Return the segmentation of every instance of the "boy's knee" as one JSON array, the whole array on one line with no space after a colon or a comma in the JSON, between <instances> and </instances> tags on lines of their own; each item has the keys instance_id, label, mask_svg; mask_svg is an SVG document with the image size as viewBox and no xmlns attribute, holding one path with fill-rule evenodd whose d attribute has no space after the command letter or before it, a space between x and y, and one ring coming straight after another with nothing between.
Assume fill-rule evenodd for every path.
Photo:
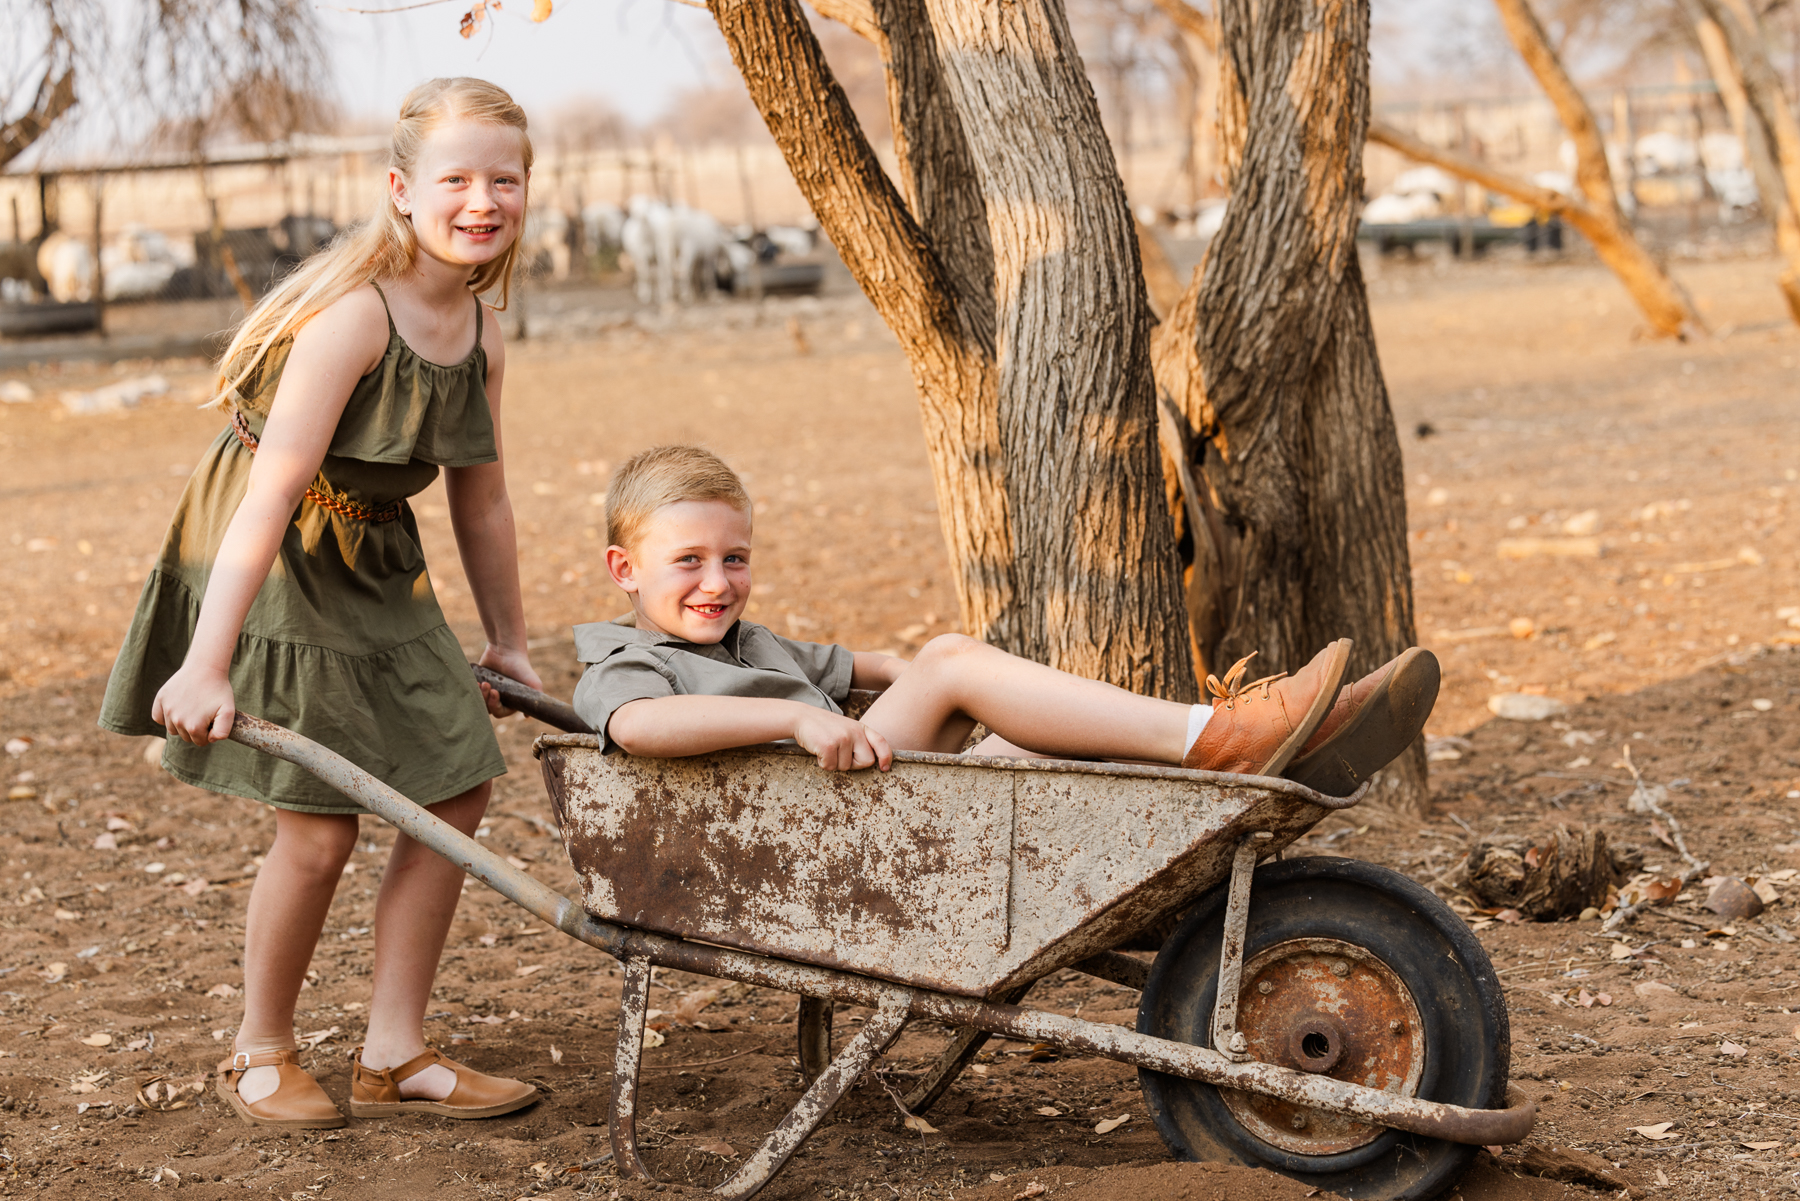
<instances>
[{"instance_id":1,"label":"boy's knee","mask_svg":"<svg viewBox=\"0 0 1800 1201\"><path fill-rule=\"evenodd\" d=\"M909 668L923 667L928 670L949 666L971 654L987 649L986 644L965 634L947 633L932 638L922 647Z\"/></svg>"}]
</instances>

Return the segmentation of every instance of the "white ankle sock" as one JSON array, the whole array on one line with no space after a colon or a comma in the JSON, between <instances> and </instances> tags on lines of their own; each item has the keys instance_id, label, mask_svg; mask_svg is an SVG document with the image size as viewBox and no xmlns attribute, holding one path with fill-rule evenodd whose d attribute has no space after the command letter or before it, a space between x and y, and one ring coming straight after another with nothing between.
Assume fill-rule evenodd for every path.
<instances>
[{"instance_id":1,"label":"white ankle sock","mask_svg":"<svg viewBox=\"0 0 1800 1201\"><path fill-rule=\"evenodd\" d=\"M1190 707L1186 736L1186 748L1190 751L1214 713L1213 706L1205 704L1195 704Z\"/></svg>"}]
</instances>

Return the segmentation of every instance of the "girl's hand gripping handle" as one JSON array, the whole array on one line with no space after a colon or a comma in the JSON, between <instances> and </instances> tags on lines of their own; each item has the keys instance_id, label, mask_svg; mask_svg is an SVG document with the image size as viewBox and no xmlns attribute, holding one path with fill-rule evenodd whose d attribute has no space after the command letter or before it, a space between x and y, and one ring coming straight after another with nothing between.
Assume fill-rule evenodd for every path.
<instances>
[{"instance_id":1,"label":"girl's hand gripping handle","mask_svg":"<svg viewBox=\"0 0 1800 1201\"><path fill-rule=\"evenodd\" d=\"M152 720L186 742L203 747L228 737L236 714L234 693L228 678L221 671L189 662L173 675L156 694L151 711Z\"/></svg>"}]
</instances>

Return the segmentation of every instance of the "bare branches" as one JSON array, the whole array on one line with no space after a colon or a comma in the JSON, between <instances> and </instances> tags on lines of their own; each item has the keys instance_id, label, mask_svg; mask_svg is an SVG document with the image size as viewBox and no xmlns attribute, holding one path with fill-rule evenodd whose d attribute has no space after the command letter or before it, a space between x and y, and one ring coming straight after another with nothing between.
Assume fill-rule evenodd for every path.
<instances>
[{"instance_id":1,"label":"bare branches","mask_svg":"<svg viewBox=\"0 0 1800 1201\"><path fill-rule=\"evenodd\" d=\"M1152 0L1156 5L1181 31L1196 38L1211 52L1216 54L1219 46L1219 32L1216 18L1205 13L1184 0Z\"/></svg>"},{"instance_id":2,"label":"bare branches","mask_svg":"<svg viewBox=\"0 0 1800 1201\"><path fill-rule=\"evenodd\" d=\"M66 66L52 81L52 72L46 72L29 111L0 128L0 168L14 159L47 132L51 125L76 103L74 66Z\"/></svg>"},{"instance_id":3,"label":"bare branches","mask_svg":"<svg viewBox=\"0 0 1800 1201\"><path fill-rule=\"evenodd\" d=\"M811 0L813 8L826 18L840 22L862 37L879 46L885 44L886 39L877 21L872 5L866 0Z\"/></svg>"},{"instance_id":4,"label":"bare branches","mask_svg":"<svg viewBox=\"0 0 1800 1201\"><path fill-rule=\"evenodd\" d=\"M1436 147L1415 136L1376 120L1371 120L1367 140L1387 147L1418 161L1435 165L1460 177L1547 212L1571 215L1578 202L1563 194L1497 170L1479 160L1457 152Z\"/></svg>"}]
</instances>

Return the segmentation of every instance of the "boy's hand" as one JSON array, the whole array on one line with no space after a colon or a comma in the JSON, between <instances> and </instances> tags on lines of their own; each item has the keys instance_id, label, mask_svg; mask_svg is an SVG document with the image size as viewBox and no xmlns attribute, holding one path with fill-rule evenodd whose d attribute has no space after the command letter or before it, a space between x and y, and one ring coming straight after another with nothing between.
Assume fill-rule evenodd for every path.
<instances>
[{"instance_id":1,"label":"boy's hand","mask_svg":"<svg viewBox=\"0 0 1800 1201\"><path fill-rule=\"evenodd\" d=\"M796 720L792 735L799 745L817 756L818 764L826 770L850 771L878 765L882 771L890 770L893 752L886 739L878 732L860 722L832 713L808 707Z\"/></svg>"}]
</instances>

